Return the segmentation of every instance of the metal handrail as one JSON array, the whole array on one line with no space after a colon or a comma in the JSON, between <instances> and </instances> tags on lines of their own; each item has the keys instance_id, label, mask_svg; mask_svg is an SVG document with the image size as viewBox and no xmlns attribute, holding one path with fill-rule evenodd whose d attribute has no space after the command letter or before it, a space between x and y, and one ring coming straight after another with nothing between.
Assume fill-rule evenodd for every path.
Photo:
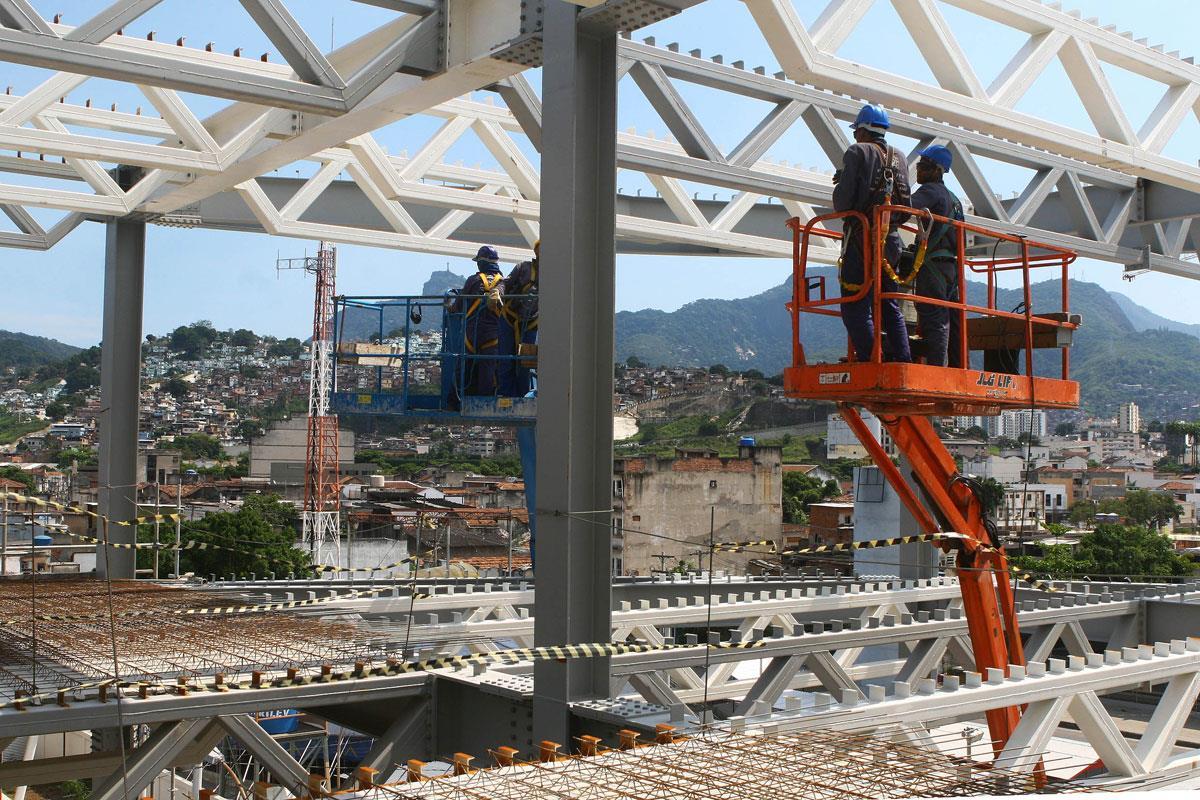
<instances>
[{"instance_id":1,"label":"metal handrail","mask_svg":"<svg viewBox=\"0 0 1200 800\"><path fill-rule=\"evenodd\" d=\"M412 368L422 364L453 364L453 375L441 374L442 390L451 377L461 393L472 365L484 361L521 363L529 360L529 355L468 353L464 341L450 349L444 338L438 352L414 353L412 344L417 330L412 320L414 310L439 310L443 313L442 334L447 330L446 318L460 318L465 325L465 306L476 300L487 300L487 294L455 294L441 295L412 295L398 296L374 295L338 296L334 298L334 344L331 355L337 365L375 370L375 394L393 393L400 396L403 407L409 408L409 396L427 396L427 392L413 392ZM377 333L379 342L386 338L385 315L388 310L403 310L404 319L402 352L374 355L392 362L387 365L348 365L342 362L346 313L347 309L358 309L377 313ZM401 387L384 389L385 370L396 370L401 380ZM537 298L536 294L503 295L510 299ZM335 368L333 391L339 391L339 374ZM452 311L451 303L459 304L463 310ZM445 391L435 393L444 396Z\"/></svg>"}]
</instances>

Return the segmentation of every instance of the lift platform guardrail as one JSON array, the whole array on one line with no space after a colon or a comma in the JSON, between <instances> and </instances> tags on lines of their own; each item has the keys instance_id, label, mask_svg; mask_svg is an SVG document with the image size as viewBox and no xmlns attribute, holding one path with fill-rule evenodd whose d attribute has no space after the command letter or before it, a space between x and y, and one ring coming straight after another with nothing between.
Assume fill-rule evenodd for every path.
<instances>
[{"instance_id":1,"label":"lift platform guardrail","mask_svg":"<svg viewBox=\"0 0 1200 800\"><path fill-rule=\"evenodd\" d=\"M466 342L467 313L459 309L484 296L449 294L442 296L340 296L335 298L334 358L337 366L367 370L369 377L357 374L352 384L344 369L336 370L331 405L335 413L401 416L450 424L483 424L513 426L531 426L536 417L536 400L532 392L518 396L504 396L498 393L483 395L467 393L470 372L485 361L530 373L536 366L536 345L523 344L517 354L486 354L469 352ZM351 314L375 315L374 333L364 341L347 337L347 316ZM388 320L403 318L403 327L389 330ZM436 347L431 347L429 334L435 332L441 337ZM440 317L441 324L431 328L427 321Z\"/></svg>"},{"instance_id":2,"label":"lift platform guardrail","mask_svg":"<svg viewBox=\"0 0 1200 800\"><path fill-rule=\"evenodd\" d=\"M942 415L990 415L1006 408L1075 408L1079 403L1078 383L1069 380L1069 347L1082 319L1069 311L1068 267L1077 255L1066 249L901 206L879 206L873 213L870 226L866 215L854 211L823 214L804 223L794 218L787 223L793 232L794 280L789 310L792 318L793 350L792 366L785 370L785 386L790 396L854 403L884 414L898 408L907 413ZM871 291L883 285L884 269L894 269L883 258L883 236L869 237L893 214L905 214L953 227L960 301L939 300L902 292ZM971 353L983 353L974 363L982 368L959 369L916 363L894 363L884 359L885 334L878 322L885 299L945 306L960 319L959 363L971 366ZM841 306L870 295L873 303L874 337L870 360L857 361L852 346L838 363L809 363L803 341L802 314L841 317ZM815 237L843 241L846 227L862 238L865 282L849 296L831 296L824 276L808 276L807 265L810 243ZM1056 269L1062 279L1060 308L1034 311L1031 274L1035 269ZM1019 276L1024 302L1011 312L997 307L997 290L1002 274L1015 272ZM1033 351L1039 349L1061 349L1061 372L1059 376L1035 375ZM987 305L972 304L967 297L969 275L984 276L987 290ZM842 232L824 226L835 221L843 226Z\"/></svg>"}]
</instances>

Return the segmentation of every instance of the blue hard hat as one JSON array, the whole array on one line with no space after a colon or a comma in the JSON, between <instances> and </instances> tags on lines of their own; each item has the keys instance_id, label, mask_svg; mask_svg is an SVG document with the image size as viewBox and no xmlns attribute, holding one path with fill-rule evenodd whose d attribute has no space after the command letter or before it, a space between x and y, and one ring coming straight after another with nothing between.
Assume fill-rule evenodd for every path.
<instances>
[{"instance_id":1,"label":"blue hard hat","mask_svg":"<svg viewBox=\"0 0 1200 800\"><path fill-rule=\"evenodd\" d=\"M863 127L880 132L887 130L890 126L887 111L877 104L867 104L862 107L850 128L856 129Z\"/></svg>"},{"instance_id":2,"label":"blue hard hat","mask_svg":"<svg viewBox=\"0 0 1200 800\"><path fill-rule=\"evenodd\" d=\"M942 145L933 145L924 149L917 154L920 156L926 158L940 166L946 172L950 172L953 159L951 151L946 147Z\"/></svg>"},{"instance_id":3,"label":"blue hard hat","mask_svg":"<svg viewBox=\"0 0 1200 800\"><path fill-rule=\"evenodd\" d=\"M486 262L493 263L499 260L498 254L494 246L481 246L472 261L479 262Z\"/></svg>"}]
</instances>

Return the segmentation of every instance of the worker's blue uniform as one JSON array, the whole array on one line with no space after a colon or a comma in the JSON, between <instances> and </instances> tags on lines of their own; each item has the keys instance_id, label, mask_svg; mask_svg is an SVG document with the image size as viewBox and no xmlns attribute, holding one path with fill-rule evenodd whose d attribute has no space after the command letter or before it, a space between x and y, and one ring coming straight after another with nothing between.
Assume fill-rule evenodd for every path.
<instances>
[{"instance_id":1,"label":"worker's blue uniform","mask_svg":"<svg viewBox=\"0 0 1200 800\"><path fill-rule=\"evenodd\" d=\"M464 314L465 376L465 395L495 395L497 390L497 361L493 359L478 359L470 356L493 356L499 354L500 309L493 307L484 296L494 289L503 290L503 277L498 264L493 262L479 261L477 273L467 278L453 310Z\"/></svg>"},{"instance_id":2,"label":"worker's blue uniform","mask_svg":"<svg viewBox=\"0 0 1200 800\"><path fill-rule=\"evenodd\" d=\"M506 279L504 284L505 304L504 315L500 327L500 352L504 355L517 356L518 344L536 344L538 329L538 281L539 259L519 263ZM524 397L531 389L531 369L522 366L516 358L499 363L499 386L501 396Z\"/></svg>"},{"instance_id":3,"label":"worker's blue uniform","mask_svg":"<svg viewBox=\"0 0 1200 800\"><path fill-rule=\"evenodd\" d=\"M936 222L930 231L924 263L917 275L915 284L917 295L956 302L960 299L958 276L956 231L950 224ZM917 309L921 331L925 344L926 362L931 365L961 367L961 318L959 313L942 306L922 304L918 300ZM911 206L916 209L926 209L936 215L950 219L963 220L962 203L945 185L940 177L923 184L912 196Z\"/></svg>"},{"instance_id":4,"label":"worker's blue uniform","mask_svg":"<svg viewBox=\"0 0 1200 800\"><path fill-rule=\"evenodd\" d=\"M908 205L910 201L907 161L901 153L887 145L881 137L871 142L855 143L847 149L833 194L833 206L836 211L861 211L870 220L872 210L884 202L883 179L885 166L890 164L893 178L891 205ZM870 361L874 335L872 313L875 287L873 285L860 300L841 304L842 321L848 332L858 361ZM854 296L866 279L862 246L862 235L857 221L847 219L845 226L840 272L842 296ZM897 299L884 299L881 304L882 326L887 336L884 342L884 358L893 361L911 361L907 329ZM892 265L897 265L902 246L896 229L909 215L892 213L883 254ZM884 292L897 292L897 286L884 269L881 276L881 287Z\"/></svg>"}]
</instances>

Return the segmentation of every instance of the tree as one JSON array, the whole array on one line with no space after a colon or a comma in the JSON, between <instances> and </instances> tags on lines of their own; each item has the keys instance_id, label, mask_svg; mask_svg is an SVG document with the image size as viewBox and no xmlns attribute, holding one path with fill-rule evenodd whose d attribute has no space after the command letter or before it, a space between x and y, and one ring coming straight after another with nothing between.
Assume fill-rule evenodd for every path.
<instances>
[{"instance_id":1,"label":"tree","mask_svg":"<svg viewBox=\"0 0 1200 800\"><path fill-rule=\"evenodd\" d=\"M754 380L764 380L765 378L764 374L759 369L751 369L743 372L742 376L747 379Z\"/></svg>"},{"instance_id":2,"label":"tree","mask_svg":"<svg viewBox=\"0 0 1200 800\"><path fill-rule=\"evenodd\" d=\"M652 444L658 439L658 425L648 423L640 426L639 431L639 439L642 444Z\"/></svg>"},{"instance_id":3,"label":"tree","mask_svg":"<svg viewBox=\"0 0 1200 800\"><path fill-rule=\"evenodd\" d=\"M100 380L99 370L87 365L77 365L69 370L64 377L66 382L64 388L65 393L75 393L85 391L99 384Z\"/></svg>"},{"instance_id":4,"label":"tree","mask_svg":"<svg viewBox=\"0 0 1200 800\"><path fill-rule=\"evenodd\" d=\"M61 421L72 411L71 406L61 400L55 400L48 404L45 409L46 416L55 421Z\"/></svg>"},{"instance_id":5,"label":"tree","mask_svg":"<svg viewBox=\"0 0 1200 800\"><path fill-rule=\"evenodd\" d=\"M35 486L35 481L32 475L27 473L18 466L6 466L0 467L0 478L3 478L18 482L24 485L27 492L32 492Z\"/></svg>"},{"instance_id":6,"label":"tree","mask_svg":"<svg viewBox=\"0 0 1200 800\"><path fill-rule=\"evenodd\" d=\"M231 334L229 340L231 345L242 347L253 347L257 345L258 341L258 337L253 331L243 328L235 331Z\"/></svg>"},{"instance_id":7,"label":"tree","mask_svg":"<svg viewBox=\"0 0 1200 800\"><path fill-rule=\"evenodd\" d=\"M1063 422L1056 425L1055 430L1055 434L1058 436L1067 436L1074 435L1076 431L1075 423L1069 422Z\"/></svg>"},{"instance_id":8,"label":"tree","mask_svg":"<svg viewBox=\"0 0 1200 800\"><path fill-rule=\"evenodd\" d=\"M635 355L630 355L626 360L626 366L630 368L643 368L647 366L646 362Z\"/></svg>"},{"instance_id":9,"label":"tree","mask_svg":"<svg viewBox=\"0 0 1200 800\"><path fill-rule=\"evenodd\" d=\"M1085 499L1077 502L1070 508L1068 517L1071 522L1076 525L1089 524L1094 521L1098 510L1097 503L1093 500Z\"/></svg>"},{"instance_id":10,"label":"tree","mask_svg":"<svg viewBox=\"0 0 1200 800\"><path fill-rule=\"evenodd\" d=\"M700 423L697 431L699 436L716 436L720 434L720 428L718 424L710 419Z\"/></svg>"},{"instance_id":11,"label":"tree","mask_svg":"<svg viewBox=\"0 0 1200 800\"><path fill-rule=\"evenodd\" d=\"M202 320L189 325L177 327L169 336L169 347L174 352L180 353L185 359L194 360L202 357L209 345L217 339L219 335L210 322Z\"/></svg>"},{"instance_id":12,"label":"tree","mask_svg":"<svg viewBox=\"0 0 1200 800\"><path fill-rule=\"evenodd\" d=\"M304 343L294 337L288 337L270 345L267 352L270 357L286 357L294 359L300 356L304 350Z\"/></svg>"},{"instance_id":13,"label":"tree","mask_svg":"<svg viewBox=\"0 0 1200 800\"><path fill-rule=\"evenodd\" d=\"M1054 577L1066 577L1083 574L1091 576L1181 576L1193 573L1193 566L1189 560L1175 551L1173 542L1166 536L1142 526L1101 525L1081 538L1073 554L1068 544L1049 547L1043 557L1015 557L1014 562L1022 568Z\"/></svg>"},{"instance_id":14,"label":"tree","mask_svg":"<svg viewBox=\"0 0 1200 800\"><path fill-rule=\"evenodd\" d=\"M253 439L263 435L264 431L262 426L257 420L245 419L238 423L236 430L238 438L248 443Z\"/></svg>"},{"instance_id":15,"label":"tree","mask_svg":"<svg viewBox=\"0 0 1200 800\"><path fill-rule=\"evenodd\" d=\"M1032 446L1036 446L1040 444L1040 438L1033 434L1028 432L1022 432L1017 438L1017 442L1021 444L1027 444Z\"/></svg>"},{"instance_id":16,"label":"tree","mask_svg":"<svg viewBox=\"0 0 1200 800\"><path fill-rule=\"evenodd\" d=\"M965 430L965 435L968 437L980 440L986 442L988 439L988 435L986 431L982 426L974 425Z\"/></svg>"},{"instance_id":17,"label":"tree","mask_svg":"<svg viewBox=\"0 0 1200 800\"><path fill-rule=\"evenodd\" d=\"M835 480L822 481L817 478L797 472L786 472L783 476L782 484L783 506L783 522L801 524L807 522L809 508L812 503L821 501L837 496L841 493L840 487Z\"/></svg>"},{"instance_id":18,"label":"tree","mask_svg":"<svg viewBox=\"0 0 1200 800\"><path fill-rule=\"evenodd\" d=\"M187 396L191 390L191 385L187 382L178 377L170 377L163 385L163 390L177 399L181 399Z\"/></svg>"},{"instance_id":19,"label":"tree","mask_svg":"<svg viewBox=\"0 0 1200 800\"><path fill-rule=\"evenodd\" d=\"M1166 493L1135 489L1127 492L1124 501L1124 515L1129 521L1140 524L1158 526L1178 519L1183 511L1171 495Z\"/></svg>"},{"instance_id":20,"label":"tree","mask_svg":"<svg viewBox=\"0 0 1200 800\"><path fill-rule=\"evenodd\" d=\"M1147 430L1150 432L1161 432L1165 429L1163 423L1159 420L1153 420L1148 423Z\"/></svg>"},{"instance_id":21,"label":"tree","mask_svg":"<svg viewBox=\"0 0 1200 800\"><path fill-rule=\"evenodd\" d=\"M982 489L980 498L984 508L984 513L990 515L994 514L1004 503L1005 487L1000 482L993 478L988 477L981 480Z\"/></svg>"},{"instance_id":22,"label":"tree","mask_svg":"<svg viewBox=\"0 0 1200 800\"><path fill-rule=\"evenodd\" d=\"M220 443L216 438L204 434L196 433L176 437L174 441L174 448L180 450L183 459L207 459L214 460L220 458L222 454Z\"/></svg>"},{"instance_id":23,"label":"tree","mask_svg":"<svg viewBox=\"0 0 1200 800\"><path fill-rule=\"evenodd\" d=\"M708 368L709 374L715 375L719 375L723 377L729 375L729 369L723 364L714 364Z\"/></svg>"},{"instance_id":24,"label":"tree","mask_svg":"<svg viewBox=\"0 0 1200 800\"><path fill-rule=\"evenodd\" d=\"M248 495L237 512L221 512L210 514L200 521L187 523L183 531L185 540L194 540L219 546L223 549L185 550L181 552L181 570L199 575L237 575L275 573L279 575L290 573L308 575L310 565L308 554L296 548L296 509L273 495ZM139 567L147 568L152 565L153 553L142 549L138 553ZM160 530L160 540L174 545L174 532L168 528Z\"/></svg>"}]
</instances>

